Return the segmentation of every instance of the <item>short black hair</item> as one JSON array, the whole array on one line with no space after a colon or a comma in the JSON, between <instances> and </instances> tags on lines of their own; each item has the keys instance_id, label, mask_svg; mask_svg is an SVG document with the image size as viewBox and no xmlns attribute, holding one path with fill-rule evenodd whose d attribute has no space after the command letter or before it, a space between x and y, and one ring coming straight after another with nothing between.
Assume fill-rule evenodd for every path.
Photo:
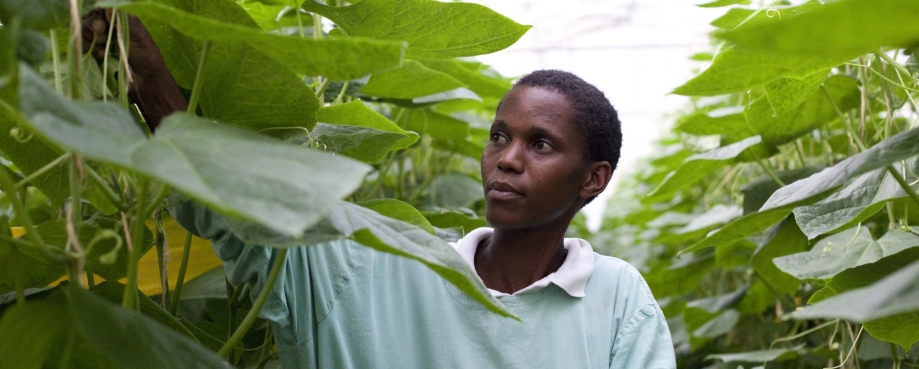
<instances>
[{"instance_id":1,"label":"short black hair","mask_svg":"<svg viewBox=\"0 0 919 369\"><path fill-rule=\"evenodd\" d=\"M516 81L511 90L524 86L538 87L557 92L565 96L575 110L575 118L577 126L588 143L588 147L585 153L585 162L607 161L610 165L612 170L616 169L620 156L622 139L621 126L616 110L602 92L592 84L569 72L558 70L537 70L526 75ZM587 203L591 202L596 197L588 198Z\"/></svg>"}]
</instances>

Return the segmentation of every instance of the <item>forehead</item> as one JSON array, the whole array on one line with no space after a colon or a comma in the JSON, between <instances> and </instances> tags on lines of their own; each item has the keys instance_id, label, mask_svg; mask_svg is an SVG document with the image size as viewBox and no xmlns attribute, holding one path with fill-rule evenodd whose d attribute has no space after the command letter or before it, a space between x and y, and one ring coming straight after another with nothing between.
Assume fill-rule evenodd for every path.
<instances>
[{"instance_id":1,"label":"forehead","mask_svg":"<svg viewBox=\"0 0 919 369\"><path fill-rule=\"evenodd\" d=\"M549 126L544 128L551 128L565 130L571 130L576 129L574 122L575 113L573 105L569 102L567 97L559 92L540 87L530 86L520 86L513 89L504 97L495 117L495 121L502 121L506 123L524 123Z\"/></svg>"}]
</instances>

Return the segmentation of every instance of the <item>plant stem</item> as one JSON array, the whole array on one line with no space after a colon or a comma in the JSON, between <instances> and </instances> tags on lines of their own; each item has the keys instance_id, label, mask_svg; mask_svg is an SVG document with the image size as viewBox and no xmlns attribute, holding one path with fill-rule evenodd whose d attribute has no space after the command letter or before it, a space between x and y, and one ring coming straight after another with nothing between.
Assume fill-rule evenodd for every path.
<instances>
[{"instance_id":1,"label":"plant stem","mask_svg":"<svg viewBox=\"0 0 919 369\"><path fill-rule=\"evenodd\" d=\"M896 169L893 165L888 165L887 168L890 173L914 202L919 206L919 194L908 184L904 178Z\"/></svg>"},{"instance_id":2,"label":"plant stem","mask_svg":"<svg viewBox=\"0 0 919 369\"><path fill-rule=\"evenodd\" d=\"M162 202L170 193L171 187L167 184L163 184L159 191L143 212L145 214L152 214L158 207Z\"/></svg>"},{"instance_id":3,"label":"plant stem","mask_svg":"<svg viewBox=\"0 0 919 369\"><path fill-rule=\"evenodd\" d=\"M136 309L137 305L137 265L140 257L139 253L139 249L143 239L143 228L146 227L145 222L146 216L142 211L145 207L147 187L147 183L140 179L137 184L137 203L135 207L133 223L131 224L130 233L131 242L129 244L127 276L127 282L123 298L122 305L125 309L132 310Z\"/></svg>"},{"instance_id":4,"label":"plant stem","mask_svg":"<svg viewBox=\"0 0 919 369\"><path fill-rule=\"evenodd\" d=\"M109 29L106 40L106 44L104 50L102 72L102 81L103 101L107 101L108 96L105 92L108 86L106 82L108 78L108 72L109 58L115 27L109 26Z\"/></svg>"},{"instance_id":5,"label":"plant stem","mask_svg":"<svg viewBox=\"0 0 919 369\"><path fill-rule=\"evenodd\" d=\"M162 215L162 211L155 211L153 214L155 229L155 244L157 255L161 288L161 305L164 310L169 308L170 304L170 299L168 279L167 268L168 240L166 238L166 233L163 226Z\"/></svg>"},{"instance_id":6,"label":"plant stem","mask_svg":"<svg viewBox=\"0 0 919 369\"><path fill-rule=\"evenodd\" d=\"M842 121L843 125L856 144L860 152L865 150L866 148L864 144L861 140L858 135L846 120L844 114L839 108L834 100L825 87L826 86L821 85L821 89L827 98Z\"/></svg>"},{"instance_id":7,"label":"plant stem","mask_svg":"<svg viewBox=\"0 0 919 369\"><path fill-rule=\"evenodd\" d=\"M177 312L177 308L180 300L189 258L192 239L192 234L186 231L186 235L183 250L183 254L178 275L170 309L171 315L176 316Z\"/></svg>"},{"instance_id":8,"label":"plant stem","mask_svg":"<svg viewBox=\"0 0 919 369\"><path fill-rule=\"evenodd\" d=\"M209 40L205 40L203 44L194 82L188 106L187 113L193 115L196 113L198 101L199 100L203 83L203 73L210 46Z\"/></svg>"},{"instance_id":9,"label":"plant stem","mask_svg":"<svg viewBox=\"0 0 919 369\"><path fill-rule=\"evenodd\" d=\"M288 249L282 248L276 253L274 262L262 290L254 302L252 307L243 320L238 328L218 352L218 356L225 357L237 345L252 326L268 298L285 262Z\"/></svg>"},{"instance_id":10,"label":"plant stem","mask_svg":"<svg viewBox=\"0 0 919 369\"><path fill-rule=\"evenodd\" d=\"M54 83L55 89L58 93L63 94L62 78L61 74L60 59L60 52L57 46L57 32L53 28L50 32L50 36L52 52L52 63L53 69Z\"/></svg>"},{"instance_id":11,"label":"plant stem","mask_svg":"<svg viewBox=\"0 0 919 369\"><path fill-rule=\"evenodd\" d=\"M32 243L37 246L48 256L56 260L61 261L65 259L51 251L40 235L35 229L34 224L23 203L16 194L15 185L12 179L5 170L0 170L0 191L7 193L14 211L21 219L20 220L26 231L25 236L29 238Z\"/></svg>"},{"instance_id":12,"label":"plant stem","mask_svg":"<svg viewBox=\"0 0 919 369\"><path fill-rule=\"evenodd\" d=\"M784 187L786 184L776 175L771 167L767 161L759 158L756 154L751 151L757 162L767 174L775 183L781 187Z\"/></svg>"},{"instance_id":13,"label":"plant stem","mask_svg":"<svg viewBox=\"0 0 919 369\"><path fill-rule=\"evenodd\" d=\"M129 86L133 81L132 74L129 63L129 32L128 19L126 11L118 10L115 17L116 21L115 25L116 31L116 40L119 50L119 61L120 79L118 84L119 96L119 100L123 108L128 109L129 107L128 94Z\"/></svg>"},{"instance_id":14,"label":"plant stem","mask_svg":"<svg viewBox=\"0 0 919 369\"><path fill-rule=\"evenodd\" d=\"M38 170L27 176L23 179L16 183L15 188L18 190L33 180L45 174L52 169L71 157L71 155L69 152L62 155L51 162L47 164Z\"/></svg>"},{"instance_id":15,"label":"plant stem","mask_svg":"<svg viewBox=\"0 0 919 369\"><path fill-rule=\"evenodd\" d=\"M345 81L342 86L340 92L336 98L333 102L332 105L336 105L341 103L345 94L346 91L349 85L350 81Z\"/></svg>"},{"instance_id":16,"label":"plant stem","mask_svg":"<svg viewBox=\"0 0 919 369\"><path fill-rule=\"evenodd\" d=\"M80 5L78 4L79 0L69 0L70 9L71 35L69 42L69 58L71 98L75 100L82 99L82 68L81 64L82 60L82 28L79 13Z\"/></svg>"},{"instance_id":17,"label":"plant stem","mask_svg":"<svg viewBox=\"0 0 919 369\"><path fill-rule=\"evenodd\" d=\"M22 279L22 271L20 263L20 254L17 245L11 244L12 255L13 259L14 271L14 283L16 294L17 305L22 305L25 303L24 290Z\"/></svg>"},{"instance_id":18,"label":"plant stem","mask_svg":"<svg viewBox=\"0 0 919 369\"><path fill-rule=\"evenodd\" d=\"M74 154L69 166L69 184L71 192L70 200L67 207L66 220L66 229L70 248L76 256L73 265L70 269L71 274L70 277L72 282L76 283L85 288L82 278L85 256L79 240L79 226L82 222L82 176L80 172L82 165L81 161L78 155Z\"/></svg>"}]
</instances>

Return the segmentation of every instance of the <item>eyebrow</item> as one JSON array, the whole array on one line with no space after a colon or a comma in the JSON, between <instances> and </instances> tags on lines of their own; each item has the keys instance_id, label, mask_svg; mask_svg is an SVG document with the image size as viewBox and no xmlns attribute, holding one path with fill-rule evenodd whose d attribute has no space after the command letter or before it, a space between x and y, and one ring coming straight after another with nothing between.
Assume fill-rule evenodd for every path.
<instances>
[{"instance_id":1,"label":"eyebrow","mask_svg":"<svg viewBox=\"0 0 919 369\"><path fill-rule=\"evenodd\" d=\"M547 129L542 127L532 127L527 130L527 134L531 136L539 136L546 137L552 139L557 142L560 137L558 135ZM491 126L491 129L504 129L508 128L508 124L502 120L495 120Z\"/></svg>"}]
</instances>

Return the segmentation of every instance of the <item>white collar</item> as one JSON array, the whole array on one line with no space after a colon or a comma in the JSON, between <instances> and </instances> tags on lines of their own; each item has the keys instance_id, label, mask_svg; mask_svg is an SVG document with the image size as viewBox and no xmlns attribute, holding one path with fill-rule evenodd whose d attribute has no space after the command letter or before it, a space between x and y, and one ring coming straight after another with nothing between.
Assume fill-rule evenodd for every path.
<instances>
[{"instance_id":1,"label":"white collar","mask_svg":"<svg viewBox=\"0 0 919 369\"><path fill-rule=\"evenodd\" d=\"M514 295L540 290L552 283L563 289L570 295L574 297L584 297L586 284L594 268L594 257L592 249L588 242L582 239L572 238L564 238L564 246L568 252L566 258L558 270L535 282L529 286L514 293ZM484 239L491 236L493 232L493 228L483 227L474 230L455 243L450 243L471 268L475 271L474 258L479 243ZM489 289L492 296L507 296L508 294L495 290Z\"/></svg>"}]
</instances>

